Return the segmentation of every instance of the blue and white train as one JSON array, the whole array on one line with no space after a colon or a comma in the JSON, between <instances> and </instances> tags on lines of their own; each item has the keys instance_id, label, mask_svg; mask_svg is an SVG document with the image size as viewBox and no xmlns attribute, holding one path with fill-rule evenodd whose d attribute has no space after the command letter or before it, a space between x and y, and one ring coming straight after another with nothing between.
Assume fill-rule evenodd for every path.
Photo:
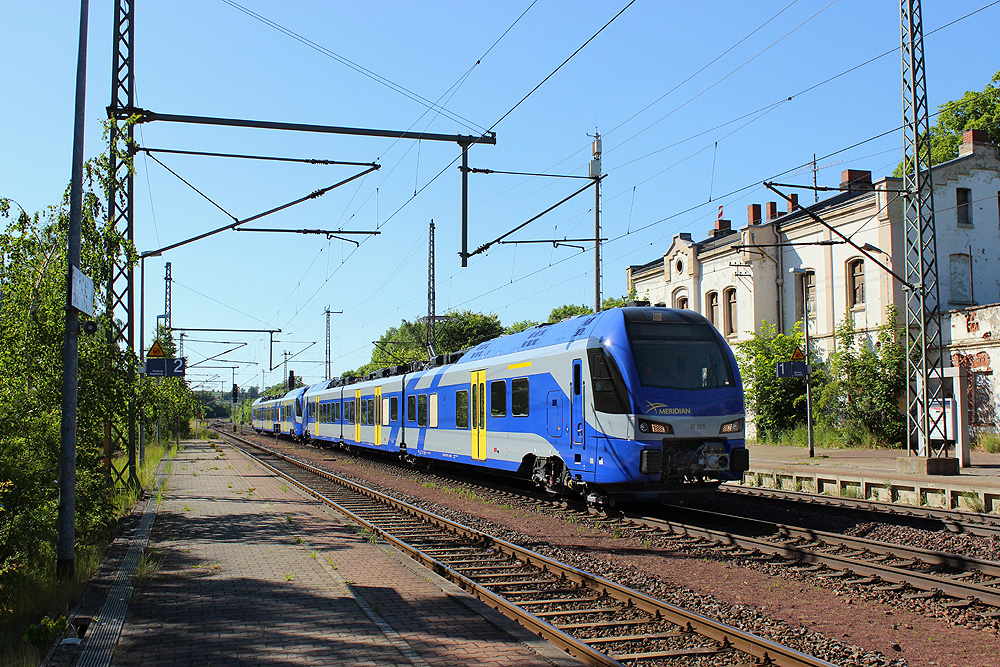
<instances>
[{"instance_id":1,"label":"blue and white train","mask_svg":"<svg viewBox=\"0 0 1000 667\"><path fill-rule=\"evenodd\" d=\"M260 399L253 404L253 428L319 443L391 452L413 463L443 461L528 477L554 493L575 493L597 504L616 499L653 499L679 491L712 489L722 481L740 479L750 465L744 437L745 416L742 384L733 352L712 324L694 311L630 306L577 317L487 341L465 351L422 363L380 370L364 378L338 378L293 390L278 399Z\"/></svg>"}]
</instances>

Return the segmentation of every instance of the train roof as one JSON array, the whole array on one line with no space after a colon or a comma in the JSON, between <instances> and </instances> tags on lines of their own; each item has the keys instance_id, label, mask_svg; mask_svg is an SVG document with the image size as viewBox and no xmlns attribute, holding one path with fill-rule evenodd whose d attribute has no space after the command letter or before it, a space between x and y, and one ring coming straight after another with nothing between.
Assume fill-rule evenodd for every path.
<instances>
[{"instance_id":1,"label":"train roof","mask_svg":"<svg viewBox=\"0 0 1000 667\"><path fill-rule=\"evenodd\" d=\"M465 363L553 345L567 345L579 340L585 340L596 334L600 334L626 321L647 321L702 324L708 321L694 311L659 307L623 307L604 310L598 313L579 315L554 324L543 324L524 331L499 337L479 344L463 355L457 363Z\"/></svg>"},{"instance_id":2,"label":"train roof","mask_svg":"<svg viewBox=\"0 0 1000 667\"><path fill-rule=\"evenodd\" d=\"M287 400L293 399L307 391L311 387L301 386L293 389L280 396L274 396L260 397L251 404L255 406L263 402Z\"/></svg>"},{"instance_id":3,"label":"train roof","mask_svg":"<svg viewBox=\"0 0 1000 667\"><path fill-rule=\"evenodd\" d=\"M602 336L618 328L622 329L625 321L641 321L673 323L704 324L709 321L694 311L660 307L636 306L609 309L596 313L578 315L554 324L541 324L517 333L504 335L481 343L471 348L452 353L439 355L430 361L418 361L376 370L362 377L340 377L322 381L305 388L297 389L312 394L339 387L344 387L382 378L431 370L444 366L478 362L485 359L556 345L568 345L579 340L585 340L594 335ZM290 392L281 398L291 398L298 394Z\"/></svg>"}]
</instances>

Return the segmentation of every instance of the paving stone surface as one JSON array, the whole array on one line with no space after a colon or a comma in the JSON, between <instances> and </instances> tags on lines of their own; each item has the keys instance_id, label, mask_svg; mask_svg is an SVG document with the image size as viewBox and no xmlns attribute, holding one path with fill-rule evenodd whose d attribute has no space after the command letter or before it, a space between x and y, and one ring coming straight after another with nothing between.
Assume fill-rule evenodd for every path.
<instances>
[{"instance_id":1,"label":"paving stone surface","mask_svg":"<svg viewBox=\"0 0 1000 667\"><path fill-rule=\"evenodd\" d=\"M409 665L441 667L453 665L539 666L579 664L383 543L372 544L354 525L226 445L201 441L183 443L171 465L144 560L160 564L151 574L142 566L113 665Z\"/></svg>"}]
</instances>

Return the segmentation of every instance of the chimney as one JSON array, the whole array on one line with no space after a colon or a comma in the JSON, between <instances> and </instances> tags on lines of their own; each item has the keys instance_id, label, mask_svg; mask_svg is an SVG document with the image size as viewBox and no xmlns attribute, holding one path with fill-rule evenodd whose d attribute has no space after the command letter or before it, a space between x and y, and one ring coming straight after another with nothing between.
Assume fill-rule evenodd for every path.
<instances>
[{"instance_id":1,"label":"chimney","mask_svg":"<svg viewBox=\"0 0 1000 667\"><path fill-rule=\"evenodd\" d=\"M767 202L765 205L765 214L768 221L776 219L778 217L777 206L777 202Z\"/></svg>"},{"instance_id":2,"label":"chimney","mask_svg":"<svg viewBox=\"0 0 1000 667\"><path fill-rule=\"evenodd\" d=\"M977 147L981 147L984 144L991 144L989 134L987 130L975 129L965 130L963 134L963 142L959 150L959 157L963 157L975 153Z\"/></svg>"},{"instance_id":3,"label":"chimney","mask_svg":"<svg viewBox=\"0 0 1000 667\"><path fill-rule=\"evenodd\" d=\"M749 225L758 225L761 221L761 204L752 204L747 206L747 220Z\"/></svg>"},{"instance_id":4,"label":"chimney","mask_svg":"<svg viewBox=\"0 0 1000 667\"><path fill-rule=\"evenodd\" d=\"M722 236L729 233L731 229L731 221L723 219L717 219L715 222L715 226L712 235L713 237L717 237Z\"/></svg>"},{"instance_id":5,"label":"chimney","mask_svg":"<svg viewBox=\"0 0 1000 667\"><path fill-rule=\"evenodd\" d=\"M790 214L795 211L798 204L798 194L791 194L790 197L791 201L788 201L787 205L787 209Z\"/></svg>"},{"instance_id":6,"label":"chimney","mask_svg":"<svg viewBox=\"0 0 1000 667\"><path fill-rule=\"evenodd\" d=\"M842 176L841 189L862 190L870 190L874 189L870 171L849 169L842 172Z\"/></svg>"}]
</instances>

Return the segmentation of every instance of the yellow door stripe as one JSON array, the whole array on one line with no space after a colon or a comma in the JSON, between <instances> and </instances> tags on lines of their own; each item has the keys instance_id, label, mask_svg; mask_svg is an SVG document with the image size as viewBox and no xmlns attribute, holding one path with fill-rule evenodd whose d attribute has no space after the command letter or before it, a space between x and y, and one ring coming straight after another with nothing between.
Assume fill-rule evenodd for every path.
<instances>
[{"instance_id":1,"label":"yellow door stripe","mask_svg":"<svg viewBox=\"0 0 1000 667\"><path fill-rule=\"evenodd\" d=\"M528 361L529 362L524 362L512 364L507 365L508 370L512 370L531 367L532 362Z\"/></svg>"}]
</instances>

